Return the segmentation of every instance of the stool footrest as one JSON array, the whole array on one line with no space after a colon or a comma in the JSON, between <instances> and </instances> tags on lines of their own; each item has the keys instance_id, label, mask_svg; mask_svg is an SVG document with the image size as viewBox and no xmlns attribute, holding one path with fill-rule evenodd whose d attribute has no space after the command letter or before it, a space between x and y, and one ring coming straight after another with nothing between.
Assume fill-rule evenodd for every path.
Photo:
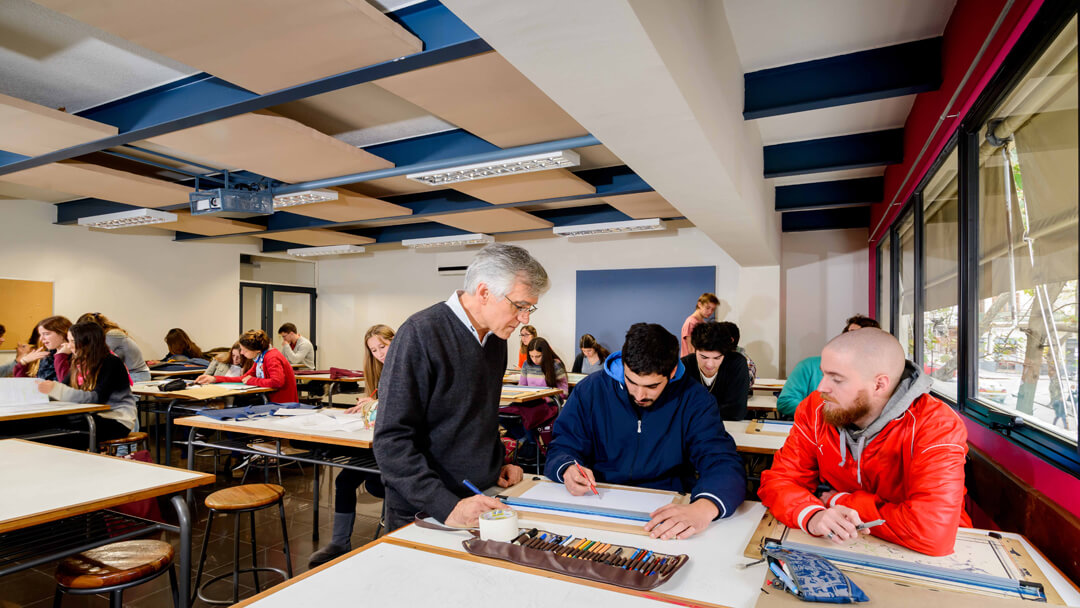
<instances>
[{"instance_id":1,"label":"stool footrest","mask_svg":"<svg viewBox=\"0 0 1080 608\"><path fill-rule=\"evenodd\" d=\"M209 579L196 590L196 598L206 603L216 605L231 605L235 602L231 600L217 600L208 598L203 595L203 591L212 584L218 581L230 578L235 574L231 571ZM257 572L273 572L281 576L283 582L290 579L285 571L281 569L272 567L258 567L256 568L246 568L238 570L237 576L248 573Z\"/></svg>"}]
</instances>

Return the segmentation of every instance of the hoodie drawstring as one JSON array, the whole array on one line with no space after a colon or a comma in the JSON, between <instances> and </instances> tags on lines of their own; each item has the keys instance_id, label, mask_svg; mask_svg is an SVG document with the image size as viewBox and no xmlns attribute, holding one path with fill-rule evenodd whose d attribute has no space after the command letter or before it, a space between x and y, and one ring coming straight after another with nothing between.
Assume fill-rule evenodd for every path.
<instances>
[{"instance_id":1,"label":"hoodie drawstring","mask_svg":"<svg viewBox=\"0 0 1080 608\"><path fill-rule=\"evenodd\" d=\"M859 437L852 455L856 459L857 467L857 483L862 486L861 475L861 458L866 442L866 435ZM840 452L841 458L839 466L843 467L846 464L848 443L848 435L845 428L839 429L840 445Z\"/></svg>"}]
</instances>

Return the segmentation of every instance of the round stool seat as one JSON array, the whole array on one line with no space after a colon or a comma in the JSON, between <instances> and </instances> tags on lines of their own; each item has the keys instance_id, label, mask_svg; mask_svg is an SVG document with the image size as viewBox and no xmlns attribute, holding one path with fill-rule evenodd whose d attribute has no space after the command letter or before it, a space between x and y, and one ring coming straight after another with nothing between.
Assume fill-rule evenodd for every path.
<instances>
[{"instance_id":1,"label":"round stool seat","mask_svg":"<svg viewBox=\"0 0 1080 608\"><path fill-rule=\"evenodd\" d=\"M205 498L205 505L209 508L220 511L240 510L257 508L275 503L284 495L285 491L283 487L275 484L246 484L216 491Z\"/></svg>"},{"instance_id":2,"label":"round stool seat","mask_svg":"<svg viewBox=\"0 0 1080 608\"><path fill-rule=\"evenodd\" d=\"M62 586L73 589L91 589L112 586L132 582L162 571L170 565L174 556L174 550L171 544L156 540L132 540L114 543L86 551L62 560L57 567L56 580Z\"/></svg>"},{"instance_id":3,"label":"round stool seat","mask_svg":"<svg viewBox=\"0 0 1080 608\"><path fill-rule=\"evenodd\" d=\"M139 431L141 432L133 432L124 437L99 442L101 446L116 445L120 445L148 441L148 433Z\"/></svg>"}]
</instances>

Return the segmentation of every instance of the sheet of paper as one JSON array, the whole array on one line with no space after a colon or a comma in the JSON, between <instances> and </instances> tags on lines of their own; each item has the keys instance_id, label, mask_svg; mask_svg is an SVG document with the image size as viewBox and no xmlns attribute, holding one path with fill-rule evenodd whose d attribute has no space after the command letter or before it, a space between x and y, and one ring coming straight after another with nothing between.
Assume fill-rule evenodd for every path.
<instances>
[{"instance_id":1,"label":"sheet of paper","mask_svg":"<svg viewBox=\"0 0 1080 608\"><path fill-rule=\"evenodd\" d=\"M543 387L509 386L505 385L502 387L502 391L505 395L506 393L515 394L530 393L539 390L543 390Z\"/></svg>"},{"instance_id":2,"label":"sheet of paper","mask_svg":"<svg viewBox=\"0 0 1080 608\"><path fill-rule=\"evenodd\" d=\"M790 433L792 426L792 422L763 421L761 425L761 432L785 434Z\"/></svg>"},{"instance_id":3,"label":"sheet of paper","mask_svg":"<svg viewBox=\"0 0 1080 608\"><path fill-rule=\"evenodd\" d=\"M39 381L35 378L0 378L0 407L13 407L49 403L48 395L40 393L37 387Z\"/></svg>"},{"instance_id":4,"label":"sheet of paper","mask_svg":"<svg viewBox=\"0 0 1080 608\"><path fill-rule=\"evenodd\" d=\"M290 416L276 419L277 426L298 430L356 432L366 429L365 422L362 416L338 415L329 415L321 412L306 416Z\"/></svg>"},{"instance_id":5,"label":"sheet of paper","mask_svg":"<svg viewBox=\"0 0 1080 608\"><path fill-rule=\"evenodd\" d=\"M298 416L313 415L321 412L319 410L299 408L280 408L273 412L273 416Z\"/></svg>"},{"instance_id":6,"label":"sheet of paper","mask_svg":"<svg viewBox=\"0 0 1080 608\"><path fill-rule=\"evenodd\" d=\"M578 496L571 495L561 483L538 483L522 494L522 498L558 503L572 508L577 507L614 509L644 513L649 513L673 501L672 495L652 492L598 487L599 495L589 494Z\"/></svg>"}]
</instances>

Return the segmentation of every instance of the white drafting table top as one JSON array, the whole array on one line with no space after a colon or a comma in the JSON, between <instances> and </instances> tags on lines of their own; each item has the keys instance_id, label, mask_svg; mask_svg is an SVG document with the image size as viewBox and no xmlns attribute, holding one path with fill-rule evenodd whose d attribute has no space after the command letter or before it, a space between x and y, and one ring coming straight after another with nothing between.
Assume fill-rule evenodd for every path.
<instances>
[{"instance_id":1,"label":"white drafting table top","mask_svg":"<svg viewBox=\"0 0 1080 608\"><path fill-rule=\"evenodd\" d=\"M72 414L106 411L112 408L107 405L89 404L62 402L51 402L44 404L40 404L0 407L0 422Z\"/></svg>"},{"instance_id":2,"label":"white drafting table top","mask_svg":"<svg viewBox=\"0 0 1080 608\"><path fill-rule=\"evenodd\" d=\"M201 485L213 483L213 475L14 439L0 440L0 476L0 533L118 505L144 498L168 494Z\"/></svg>"},{"instance_id":3,"label":"white drafting table top","mask_svg":"<svg viewBox=\"0 0 1080 608\"><path fill-rule=\"evenodd\" d=\"M764 433L748 432L747 429L757 421L749 420L745 421L724 421L725 430L731 435L735 442L739 452L773 454L781 448L786 440L786 436ZM791 429L790 425L786 428Z\"/></svg>"},{"instance_id":4,"label":"white drafting table top","mask_svg":"<svg viewBox=\"0 0 1080 608\"><path fill-rule=\"evenodd\" d=\"M281 425L282 417L269 416L237 421L231 420L223 421L204 416L192 416L174 420L176 425L245 433L285 439L290 439L359 448L370 448L373 440L373 428L354 431L306 429Z\"/></svg>"}]
</instances>

